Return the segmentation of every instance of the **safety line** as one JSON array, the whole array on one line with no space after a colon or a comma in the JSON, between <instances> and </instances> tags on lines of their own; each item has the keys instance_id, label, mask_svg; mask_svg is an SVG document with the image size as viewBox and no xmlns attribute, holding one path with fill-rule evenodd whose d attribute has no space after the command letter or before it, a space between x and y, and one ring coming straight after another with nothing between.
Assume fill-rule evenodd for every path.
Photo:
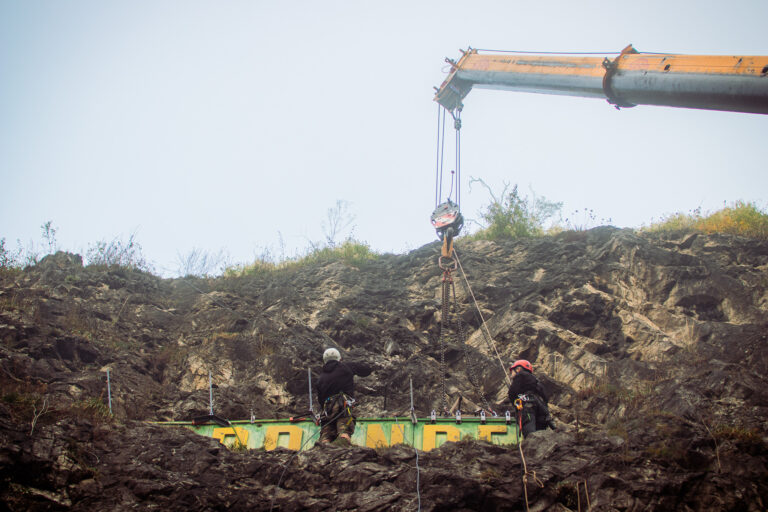
<instances>
[{"instance_id":1,"label":"safety line","mask_svg":"<svg viewBox=\"0 0 768 512\"><path fill-rule=\"evenodd\" d=\"M453 252L459 268L461 272L470 295L481 319L481 327L485 328L486 340L486 344L489 341L502 368L507 383L511 386L511 382L506 367L503 362L496 347L495 343L487 327L486 323L470 285L459 258L457 251L454 246Z\"/></svg>"},{"instance_id":2,"label":"safety line","mask_svg":"<svg viewBox=\"0 0 768 512\"><path fill-rule=\"evenodd\" d=\"M583 482L585 493L587 505L587 512L591 509L591 505L588 491L587 482L586 478ZM581 507L580 486L580 482L577 481L576 484L577 496L578 512L581 512Z\"/></svg>"},{"instance_id":3,"label":"safety line","mask_svg":"<svg viewBox=\"0 0 768 512\"><path fill-rule=\"evenodd\" d=\"M531 474L535 483L539 485L540 489L544 487L544 485L541 481L536 475L535 470L529 473L524 455L522 448L522 441L518 439L518 447L519 449L524 472L522 478L523 487L526 509L526 511L530 511L528 498L527 487L528 475Z\"/></svg>"},{"instance_id":4,"label":"safety line","mask_svg":"<svg viewBox=\"0 0 768 512\"><path fill-rule=\"evenodd\" d=\"M416 458L416 488L418 504L418 511L421 512L420 478L420 474L419 459L418 451L415 446L415 428L412 428L412 447L414 451ZM398 419L399 418L395 417L395 424L401 432L403 438L405 438L404 427L398 423Z\"/></svg>"},{"instance_id":5,"label":"safety line","mask_svg":"<svg viewBox=\"0 0 768 512\"><path fill-rule=\"evenodd\" d=\"M471 355L467 345L462 323L461 318L458 314L458 303L454 284L451 288L453 299L456 318L457 338L463 349L465 362L467 367L467 376L476 393L482 401L482 407L489 412L495 414L494 410L490 405L483 391L480 386L477 376L476 368L471 361Z\"/></svg>"},{"instance_id":6,"label":"safety line","mask_svg":"<svg viewBox=\"0 0 768 512\"><path fill-rule=\"evenodd\" d=\"M412 444L416 457L416 462L417 478L416 483L417 487L418 509L419 512L421 511L421 507L420 484L420 477L419 456L418 451L415 445L415 429L412 429Z\"/></svg>"}]
</instances>

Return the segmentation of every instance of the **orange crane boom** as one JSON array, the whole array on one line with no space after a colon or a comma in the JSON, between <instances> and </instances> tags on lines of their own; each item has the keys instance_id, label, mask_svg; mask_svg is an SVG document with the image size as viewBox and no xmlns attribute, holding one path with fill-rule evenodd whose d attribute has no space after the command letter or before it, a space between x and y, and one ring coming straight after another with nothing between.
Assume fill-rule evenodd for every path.
<instances>
[{"instance_id":1,"label":"orange crane boom","mask_svg":"<svg viewBox=\"0 0 768 512\"><path fill-rule=\"evenodd\" d=\"M544 55L501 53L486 54L470 48L457 62L446 59L452 68L443 84L437 90L435 100L451 112L461 107L463 99L473 87L500 89L515 91L603 98L618 108L640 105L653 105L751 113L768 114L768 56L715 56L645 53L639 53L630 44L613 60L606 57L563 55Z\"/></svg>"}]
</instances>

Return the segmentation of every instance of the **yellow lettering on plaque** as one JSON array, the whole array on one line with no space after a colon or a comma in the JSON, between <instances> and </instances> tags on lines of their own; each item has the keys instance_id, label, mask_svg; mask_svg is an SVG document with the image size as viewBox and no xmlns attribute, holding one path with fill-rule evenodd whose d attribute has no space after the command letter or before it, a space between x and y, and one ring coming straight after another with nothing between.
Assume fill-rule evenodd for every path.
<instances>
[{"instance_id":1,"label":"yellow lettering on plaque","mask_svg":"<svg viewBox=\"0 0 768 512\"><path fill-rule=\"evenodd\" d=\"M423 442L422 451L429 451L437 447L438 435L445 436L444 442L456 442L460 440L460 431L457 427L450 425L425 425L423 431Z\"/></svg>"},{"instance_id":2,"label":"yellow lettering on plaque","mask_svg":"<svg viewBox=\"0 0 768 512\"><path fill-rule=\"evenodd\" d=\"M393 446L397 444L404 444L404 438L405 424L393 424L391 428L391 441L390 446Z\"/></svg>"},{"instance_id":3,"label":"yellow lettering on plaque","mask_svg":"<svg viewBox=\"0 0 768 512\"><path fill-rule=\"evenodd\" d=\"M273 425L266 428L264 444L264 449L268 451L273 450L279 446L288 448L288 449L297 451L301 448L301 444L304 431L299 426L291 425L277 426Z\"/></svg>"},{"instance_id":4,"label":"yellow lettering on plaque","mask_svg":"<svg viewBox=\"0 0 768 512\"><path fill-rule=\"evenodd\" d=\"M367 424L366 431L366 435L365 444L367 447L376 448L391 446L403 443L405 426L402 424L392 424L390 432L390 441L388 444L385 435L384 430L380 424L372 424Z\"/></svg>"},{"instance_id":5,"label":"yellow lettering on plaque","mask_svg":"<svg viewBox=\"0 0 768 512\"><path fill-rule=\"evenodd\" d=\"M247 442L249 435L248 431L240 427L228 427L226 428L214 428L212 436L214 439L218 439L221 444L225 444L225 438L230 437L234 437L234 443L243 447L247 446Z\"/></svg>"},{"instance_id":6,"label":"yellow lettering on plaque","mask_svg":"<svg viewBox=\"0 0 768 512\"><path fill-rule=\"evenodd\" d=\"M366 430L366 439L365 444L367 447L376 448L384 447L388 446L383 429L380 424L368 424Z\"/></svg>"},{"instance_id":7,"label":"yellow lettering on plaque","mask_svg":"<svg viewBox=\"0 0 768 512\"><path fill-rule=\"evenodd\" d=\"M492 434L507 434L507 425L478 425L478 438L485 441L492 442Z\"/></svg>"}]
</instances>

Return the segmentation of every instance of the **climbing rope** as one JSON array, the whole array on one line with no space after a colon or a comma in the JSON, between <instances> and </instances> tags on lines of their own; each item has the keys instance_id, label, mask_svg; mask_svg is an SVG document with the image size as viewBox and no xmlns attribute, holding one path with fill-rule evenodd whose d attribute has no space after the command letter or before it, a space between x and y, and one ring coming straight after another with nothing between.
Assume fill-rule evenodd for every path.
<instances>
[{"instance_id":1,"label":"climbing rope","mask_svg":"<svg viewBox=\"0 0 768 512\"><path fill-rule=\"evenodd\" d=\"M518 442L518 446L521 458L523 469L522 481L523 487L526 510L528 512L530 511L528 495L527 488L529 474L532 478L534 483L535 483L541 488L545 487L542 481L538 478L535 471L528 471L527 465L522 447L522 441Z\"/></svg>"},{"instance_id":2,"label":"climbing rope","mask_svg":"<svg viewBox=\"0 0 768 512\"><path fill-rule=\"evenodd\" d=\"M463 278L463 283L468 293L472 299L476 311L480 317L481 331L484 335L484 339L487 345L492 348L502 369L504 375L508 385L511 385L511 381L507 372L507 370L500 356L486 323L471 287L461 262L458 254L454 247L453 254Z\"/></svg>"},{"instance_id":3,"label":"climbing rope","mask_svg":"<svg viewBox=\"0 0 768 512\"><path fill-rule=\"evenodd\" d=\"M418 507L416 511L421 512L420 478L419 457L418 450L415 446L415 435L416 429L412 428L412 434L411 445L413 448L415 455L416 481L416 490ZM398 419L399 418L395 417L395 424L400 431L405 440L405 431L403 426L398 423Z\"/></svg>"},{"instance_id":4,"label":"climbing rope","mask_svg":"<svg viewBox=\"0 0 768 512\"><path fill-rule=\"evenodd\" d=\"M475 392L480 398L484 409L489 412L495 414L480 386L476 369L471 360L471 354L464 334L463 325L460 316L456 314L456 320L458 340L462 347L466 366L466 371L467 377ZM455 287L452 287L452 291L455 309L458 309L458 302L456 296Z\"/></svg>"},{"instance_id":5,"label":"climbing rope","mask_svg":"<svg viewBox=\"0 0 768 512\"><path fill-rule=\"evenodd\" d=\"M530 474L534 481L541 489L545 486L536 475L536 472L528 470L526 461L522 447L522 440L518 439L518 447L521 459L523 471L522 478L523 489L526 507L526 511L529 511L529 503L527 490L528 478ZM522 435L522 418L523 404L522 399L518 398L514 401L514 405L516 412L516 416L519 434Z\"/></svg>"},{"instance_id":6,"label":"climbing rope","mask_svg":"<svg viewBox=\"0 0 768 512\"><path fill-rule=\"evenodd\" d=\"M591 507L588 490L586 478L583 482L586 500L587 506L587 511L589 511ZM576 484L577 498L578 512L581 512L581 505L580 486L580 482L577 481Z\"/></svg>"}]
</instances>

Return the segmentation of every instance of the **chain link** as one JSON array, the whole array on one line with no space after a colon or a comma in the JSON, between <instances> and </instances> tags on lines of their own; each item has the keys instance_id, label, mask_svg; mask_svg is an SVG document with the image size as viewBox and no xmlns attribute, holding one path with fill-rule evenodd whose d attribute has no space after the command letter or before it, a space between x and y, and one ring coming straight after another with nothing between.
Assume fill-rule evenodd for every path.
<instances>
[{"instance_id":1,"label":"chain link","mask_svg":"<svg viewBox=\"0 0 768 512\"><path fill-rule=\"evenodd\" d=\"M440 333L440 354L441 358L440 365L442 383L441 398L443 409L442 414L447 416L448 410L446 387L446 382L445 345L445 339L448 335L447 325L448 321L450 305L450 291L453 281L450 268L447 268L443 274L442 299L442 309Z\"/></svg>"},{"instance_id":2,"label":"chain link","mask_svg":"<svg viewBox=\"0 0 768 512\"><path fill-rule=\"evenodd\" d=\"M458 313L458 300L456 295L455 284L451 272L456 267L449 265L440 265L443 270L442 295L442 313L440 325L440 360L441 382L441 399L443 410L443 415L449 414L446 389L447 369L445 361L446 343L450 336L450 317L455 315L455 331L458 343L462 345L466 367L466 375L476 394L480 399L485 410L492 412L493 410L481 388L477 377L478 373L476 367L472 362L471 352L466 343L463 324Z\"/></svg>"}]
</instances>

